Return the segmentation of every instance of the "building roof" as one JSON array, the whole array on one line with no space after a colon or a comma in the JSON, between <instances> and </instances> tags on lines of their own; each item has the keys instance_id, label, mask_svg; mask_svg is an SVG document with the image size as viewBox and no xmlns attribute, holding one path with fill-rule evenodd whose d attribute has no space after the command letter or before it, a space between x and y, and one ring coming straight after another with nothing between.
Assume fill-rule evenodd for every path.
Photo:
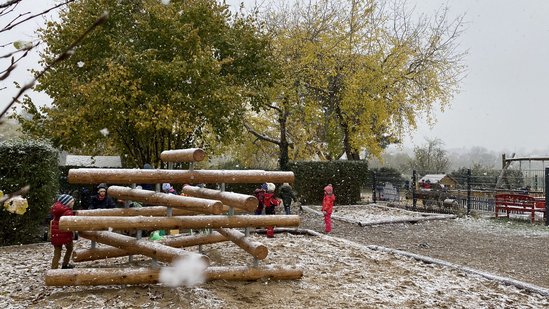
<instances>
[{"instance_id":1,"label":"building roof","mask_svg":"<svg viewBox=\"0 0 549 309\"><path fill-rule=\"evenodd\" d=\"M444 177L448 177L447 176L446 174L427 174L420 179L419 182L425 182L429 181L431 183L437 183L441 181Z\"/></svg>"},{"instance_id":2,"label":"building roof","mask_svg":"<svg viewBox=\"0 0 549 309\"><path fill-rule=\"evenodd\" d=\"M60 162L60 166L73 166L94 167L122 167L121 160L120 156L96 156L74 155L67 155L64 162Z\"/></svg>"}]
</instances>

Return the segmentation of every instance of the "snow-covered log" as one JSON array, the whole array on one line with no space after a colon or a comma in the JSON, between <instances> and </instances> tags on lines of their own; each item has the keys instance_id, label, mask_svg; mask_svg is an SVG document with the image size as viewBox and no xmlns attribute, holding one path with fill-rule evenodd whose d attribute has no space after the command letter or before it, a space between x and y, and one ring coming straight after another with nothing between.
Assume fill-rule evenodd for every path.
<instances>
[{"instance_id":1,"label":"snow-covered log","mask_svg":"<svg viewBox=\"0 0 549 309\"><path fill-rule=\"evenodd\" d=\"M146 206L148 207L130 208L125 208L103 209L82 210L78 210L77 213L78 216L125 216L129 217L134 216L166 216L168 211L168 207L162 206ZM190 215L194 215L198 212L176 208L172 208L172 215L177 216Z\"/></svg>"},{"instance_id":2,"label":"snow-covered log","mask_svg":"<svg viewBox=\"0 0 549 309\"><path fill-rule=\"evenodd\" d=\"M193 186L184 186L182 190L184 194L196 197L217 200L223 202L223 204L237 208L252 212L256 209L258 205L258 199L254 196L248 195L231 192L227 192Z\"/></svg>"},{"instance_id":3,"label":"snow-covered log","mask_svg":"<svg viewBox=\"0 0 549 309\"><path fill-rule=\"evenodd\" d=\"M262 260L266 258L268 254L268 248L263 244L258 242L252 241L248 238L241 232L237 230L233 229L225 229L221 228L216 230L224 236L229 239L234 243L257 259Z\"/></svg>"},{"instance_id":4,"label":"snow-covered log","mask_svg":"<svg viewBox=\"0 0 549 309\"><path fill-rule=\"evenodd\" d=\"M297 227L300 223L300 217L297 215L270 215L266 216L248 215L236 215L232 216L214 215L198 215L196 216L153 217L113 217L105 216L90 217L78 216L63 216L60 218L59 227L61 231L89 231L106 230L110 228L117 230L147 230L170 229L178 229L237 228L266 226Z\"/></svg>"},{"instance_id":5,"label":"snow-covered log","mask_svg":"<svg viewBox=\"0 0 549 309\"><path fill-rule=\"evenodd\" d=\"M170 150L162 151L160 157L162 161L167 162L197 162L202 161L205 157L205 153L202 149L198 148L191 148L189 149L184 149Z\"/></svg>"},{"instance_id":6,"label":"snow-covered log","mask_svg":"<svg viewBox=\"0 0 549 309\"><path fill-rule=\"evenodd\" d=\"M223 204L221 201L194 197L163 193L147 190L137 189L121 186L110 186L108 189L109 196L125 200L130 200L142 202L152 205L161 205L166 206L204 213L215 214L223 214Z\"/></svg>"},{"instance_id":7,"label":"snow-covered log","mask_svg":"<svg viewBox=\"0 0 549 309\"><path fill-rule=\"evenodd\" d=\"M211 244L229 240L226 237L217 232L213 232L210 234L199 234L187 236L188 235L168 236L157 242L172 247L178 248L194 246L198 245ZM108 247L102 247L86 249L81 249L75 250L72 257L73 261L78 262L96 260L100 260L108 258L127 256L133 254L125 250L110 246Z\"/></svg>"},{"instance_id":8,"label":"snow-covered log","mask_svg":"<svg viewBox=\"0 0 549 309\"><path fill-rule=\"evenodd\" d=\"M294 173L285 171L242 170L171 170L149 169L109 169L87 168L69 170L68 177L69 183L80 184L110 183L121 184L148 183L158 183L169 182L173 184L198 183L258 183L271 182L275 183L294 182Z\"/></svg>"},{"instance_id":9,"label":"snow-covered log","mask_svg":"<svg viewBox=\"0 0 549 309\"><path fill-rule=\"evenodd\" d=\"M226 241L229 239L218 232L213 232L210 234L202 234L188 235L168 236L159 241L161 243L169 246L178 248L194 246L198 245L211 244Z\"/></svg>"},{"instance_id":10,"label":"snow-covered log","mask_svg":"<svg viewBox=\"0 0 549 309\"><path fill-rule=\"evenodd\" d=\"M285 266L271 265L265 265L267 266L251 267L244 266L210 267L206 269L207 281L218 280L236 281L249 280L269 279L280 280L295 280L303 278L303 273L302 269Z\"/></svg>"},{"instance_id":11,"label":"snow-covered log","mask_svg":"<svg viewBox=\"0 0 549 309\"><path fill-rule=\"evenodd\" d=\"M94 269L76 268L74 269L51 269L46 272L45 283L48 286L85 286L108 285L145 284L154 284L159 283L160 268L98 268ZM215 267L208 267L205 272L206 281L220 280L241 281L246 281L263 279L284 280L294 280L301 279L304 272L300 269L283 266L268 266L255 267L239 266Z\"/></svg>"},{"instance_id":12,"label":"snow-covered log","mask_svg":"<svg viewBox=\"0 0 549 309\"><path fill-rule=\"evenodd\" d=\"M78 249L74 251L73 250L72 259L75 262L81 262L99 260L103 260L109 258L114 258L132 255L132 253L130 253L125 250L110 246L106 247L99 247L87 249Z\"/></svg>"},{"instance_id":13,"label":"snow-covered log","mask_svg":"<svg viewBox=\"0 0 549 309\"><path fill-rule=\"evenodd\" d=\"M141 254L155 259L161 261L168 262L172 262L174 259L182 257L189 256L191 253L183 249L175 248L156 242L149 241L148 239L138 239L112 232L104 231L83 231L79 233L81 237L124 250L132 254ZM209 264L209 258L206 256L203 256L203 261Z\"/></svg>"}]
</instances>

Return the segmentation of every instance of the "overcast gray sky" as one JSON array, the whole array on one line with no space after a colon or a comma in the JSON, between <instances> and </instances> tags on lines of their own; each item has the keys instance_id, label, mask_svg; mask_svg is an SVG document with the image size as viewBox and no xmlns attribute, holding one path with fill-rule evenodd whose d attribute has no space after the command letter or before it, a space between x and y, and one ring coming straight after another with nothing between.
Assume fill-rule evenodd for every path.
<instances>
[{"instance_id":1,"label":"overcast gray sky","mask_svg":"<svg viewBox=\"0 0 549 309\"><path fill-rule=\"evenodd\" d=\"M450 107L443 112L436 111L437 124L431 128L421 121L417 131L404 141L404 147L425 144L425 138L438 138L445 142L445 147L449 149L479 146L498 152L515 152L520 156L528 154L545 155L549 154L549 140L546 136L549 131L549 106L546 102L549 76L549 0L456 0L452 1L440 0L408 0L410 6L416 5L416 11L431 14L437 9L445 5L449 6L449 14L454 17L466 13L466 30L460 41L462 49L470 51L466 58L468 74L461 84L461 91L453 100ZM2 34L1 44L16 38L27 39L33 36L33 28L39 24L37 20L8 34ZM22 83L30 79L30 74L24 71L22 65L13 76ZM28 5L32 3L34 10L39 6L51 1L36 1L24 0L24 4ZM0 101L3 107L10 100L3 90ZM229 4L236 5L242 1L229 0ZM246 0L245 5L252 5L254 1ZM28 66L37 59L31 57ZM0 18L1 26L7 22Z\"/></svg>"},{"instance_id":2,"label":"overcast gray sky","mask_svg":"<svg viewBox=\"0 0 549 309\"><path fill-rule=\"evenodd\" d=\"M468 75L463 82L461 93L456 96L452 103L452 107L443 113L437 113L438 123L431 129L424 125L414 134L412 143L424 143L424 137L437 137L443 140L448 148L457 148L475 146L483 146L491 150L500 151L515 152L519 155L529 153L541 155L546 154L549 147L548 128L549 104L547 104L547 90L549 83L549 1L539 0L461 0L448 2L451 15L466 13L467 29L463 36L461 44L470 51L466 59L468 67ZM434 0L426 1L416 1L418 9L430 10L447 2Z\"/></svg>"}]
</instances>

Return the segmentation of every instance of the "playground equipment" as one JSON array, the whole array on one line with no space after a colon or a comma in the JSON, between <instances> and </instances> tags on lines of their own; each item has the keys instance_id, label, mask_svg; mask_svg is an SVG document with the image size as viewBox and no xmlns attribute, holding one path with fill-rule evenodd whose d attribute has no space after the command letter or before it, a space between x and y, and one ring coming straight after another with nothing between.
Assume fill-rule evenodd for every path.
<instances>
[{"instance_id":1,"label":"playground equipment","mask_svg":"<svg viewBox=\"0 0 549 309\"><path fill-rule=\"evenodd\" d=\"M156 268L141 268L131 269L109 268L103 268L99 269L80 269L79 271L64 269L48 270L45 281L47 286L92 285L114 285L137 284L154 284L159 283L159 275L160 269ZM208 267L205 272L206 281L218 280L239 281L243 281L256 280L264 278L279 280L294 280L302 278L302 270L293 268L281 266L260 266L256 267L236 266L229 267L223 266L221 267Z\"/></svg>"},{"instance_id":2,"label":"playground equipment","mask_svg":"<svg viewBox=\"0 0 549 309\"><path fill-rule=\"evenodd\" d=\"M502 156L502 168L500 174L497 179L496 189L514 189L516 190L521 188L512 188L512 185L508 182L520 183L520 186L529 188L530 193L543 193L545 181L544 176L544 170L546 166L546 162L549 162L549 157L540 156L532 157L516 157L514 152L509 159L504 153ZM516 163L518 163L518 171L521 179L508 179L508 172L511 168L512 163Z\"/></svg>"},{"instance_id":3,"label":"playground equipment","mask_svg":"<svg viewBox=\"0 0 549 309\"><path fill-rule=\"evenodd\" d=\"M191 170L84 169L73 169L69 171L68 182L85 184L106 183L127 184L168 182L174 184L199 183L221 183L221 191L186 185L183 189L183 196L118 186L109 186L108 195L126 201L126 206L131 201L142 202L152 206L133 208L82 210L75 216L65 216L60 219L59 226L61 230L79 232L80 237L91 240L91 248L76 250L73 255L73 261L78 262L102 260L108 258L128 256L131 263L133 255L143 255L152 258L151 268L92 268L57 269L47 271L45 281L49 286L131 284L158 283L160 270L158 262L171 263L177 259L186 258L192 253L184 248L198 245L204 265L209 265L209 259L204 253L201 246L221 242L232 242L253 257L253 266L208 267L205 271L206 280L256 280L262 278L295 280L302 277L302 269L270 265L259 266L259 260L264 260L268 255L268 247L247 237L249 228L263 226L298 227L301 220L297 215L278 215L260 216L245 214L235 215L235 209L240 212L253 212L259 203L254 196L224 191L224 183L235 183L294 182L293 172L271 172L259 170L194 170L191 163ZM161 155L162 161L177 162L196 162L204 159L205 154L200 148L164 151ZM163 230L181 230L190 229L191 235L180 234L155 241L141 238L142 231ZM202 234L193 234L192 230L203 230ZM244 234L235 228L246 228ZM96 242L107 246L96 247ZM124 235L122 231L135 237Z\"/></svg>"}]
</instances>

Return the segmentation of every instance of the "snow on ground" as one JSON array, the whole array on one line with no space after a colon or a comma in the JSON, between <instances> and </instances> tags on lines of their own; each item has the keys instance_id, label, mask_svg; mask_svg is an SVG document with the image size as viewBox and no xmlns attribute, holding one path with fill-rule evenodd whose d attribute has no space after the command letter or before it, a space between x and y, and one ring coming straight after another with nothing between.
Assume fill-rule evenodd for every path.
<instances>
[{"instance_id":1,"label":"snow on ground","mask_svg":"<svg viewBox=\"0 0 549 309\"><path fill-rule=\"evenodd\" d=\"M367 224L383 223L391 221L413 220L419 218L434 218L446 215L416 212L387 206L372 204L366 205L342 205L334 206L333 219L356 223ZM527 229L521 228L521 223L530 225L528 214L524 216L513 214L514 219L520 218L525 220L508 221L505 226L496 223L488 218L479 218L475 219L469 217L455 218L456 222L466 228L472 230L481 230L485 233L490 233L496 236L509 235L528 237L535 237L548 236L549 230L542 228L538 230ZM304 206L312 209L320 214L321 206Z\"/></svg>"},{"instance_id":2,"label":"snow on ground","mask_svg":"<svg viewBox=\"0 0 549 309\"><path fill-rule=\"evenodd\" d=\"M346 218L352 220L363 222L375 222L379 221L403 219L424 217L425 214L393 208L380 206L373 204L368 205L349 205L335 206L334 209L333 215Z\"/></svg>"},{"instance_id":3,"label":"snow on ground","mask_svg":"<svg viewBox=\"0 0 549 309\"><path fill-rule=\"evenodd\" d=\"M263 280L251 282L237 282L217 281L190 288L181 287L173 288L157 285L82 287L44 287L44 273L48 269L53 250L47 243L0 248L0 263L3 275L0 287L0 308L278 308L445 308L543 308L549 306L549 301L547 297L508 286L471 274L434 264L428 264L403 256L372 250L352 242L327 236L318 237L277 234L276 238L268 239L262 236L250 236L253 240L263 242L269 249L269 256L259 264L294 265L304 270L304 278L294 281L277 281ZM213 265L251 265L254 260L231 242L203 246ZM77 264L77 267L129 267L127 257ZM134 259L139 266L149 265L149 259ZM78 240L77 247L90 246L87 240Z\"/></svg>"},{"instance_id":4,"label":"snow on ground","mask_svg":"<svg viewBox=\"0 0 549 309\"><path fill-rule=\"evenodd\" d=\"M385 224L389 222L400 221L424 219L427 217L446 217L449 215L432 214L415 212L406 210L388 207L374 204L370 204L368 205L340 205L334 206L333 210L332 219L344 221L366 225ZM304 210L309 211L311 210L320 215L321 206L303 206Z\"/></svg>"}]
</instances>

